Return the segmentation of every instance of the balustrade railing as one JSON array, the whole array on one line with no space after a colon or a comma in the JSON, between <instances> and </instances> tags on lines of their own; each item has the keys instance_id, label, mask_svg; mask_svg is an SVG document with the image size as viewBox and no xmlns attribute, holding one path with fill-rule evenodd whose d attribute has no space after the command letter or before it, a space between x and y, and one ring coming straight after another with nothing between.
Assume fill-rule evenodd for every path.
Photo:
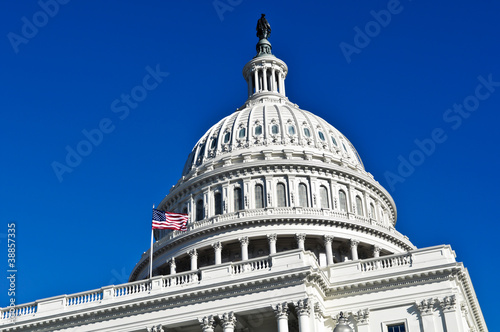
<instances>
[{"instance_id":1,"label":"balustrade railing","mask_svg":"<svg viewBox=\"0 0 500 332\"><path fill-rule=\"evenodd\" d=\"M103 294L104 293L100 290L98 291L94 291L82 293L80 293L76 295L70 296L66 298L66 305L69 306L77 305L87 303L96 302L102 300Z\"/></svg>"},{"instance_id":2,"label":"balustrade railing","mask_svg":"<svg viewBox=\"0 0 500 332\"><path fill-rule=\"evenodd\" d=\"M231 274L239 274L251 271L267 270L271 268L271 261L270 259L266 257L267 258L250 261L247 261L234 264L231 265Z\"/></svg>"},{"instance_id":3,"label":"balustrade railing","mask_svg":"<svg viewBox=\"0 0 500 332\"><path fill-rule=\"evenodd\" d=\"M172 287L178 285L185 285L194 283L199 281L199 275L197 271L192 272L182 273L181 273L169 276L164 276L162 280L162 287Z\"/></svg>"},{"instance_id":4,"label":"balustrade railing","mask_svg":"<svg viewBox=\"0 0 500 332\"><path fill-rule=\"evenodd\" d=\"M141 293L145 292L149 292L151 289L151 282L148 280L144 281L142 281L138 282L125 284L120 286L115 286L113 296L115 297L119 297L128 295Z\"/></svg>"},{"instance_id":5,"label":"balustrade railing","mask_svg":"<svg viewBox=\"0 0 500 332\"><path fill-rule=\"evenodd\" d=\"M364 272L369 271L392 268L394 267L407 266L405 265L411 266L412 262L412 258L411 254L406 254L399 256L395 256L384 258L386 257L382 257L375 259L371 259L367 261L360 262L360 270Z\"/></svg>"},{"instance_id":6,"label":"balustrade railing","mask_svg":"<svg viewBox=\"0 0 500 332\"><path fill-rule=\"evenodd\" d=\"M9 319L13 320L17 318L18 317L24 316L33 315L37 312L38 307L36 303L29 303L31 304L27 304L10 308L6 308L6 309L2 311L0 316L2 320L9 320Z\"/></svg>"}]
</instances>

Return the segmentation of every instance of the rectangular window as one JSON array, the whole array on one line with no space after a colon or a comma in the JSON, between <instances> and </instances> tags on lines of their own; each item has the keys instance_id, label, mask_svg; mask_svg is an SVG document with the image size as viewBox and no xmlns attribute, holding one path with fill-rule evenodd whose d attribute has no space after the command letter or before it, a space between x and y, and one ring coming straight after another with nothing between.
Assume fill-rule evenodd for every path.
<instances>
[{"instance_id":1,"label":"rectangular window","mask_svg":"<svg viewBox=\"0 0 500 332\"><path fill-rule=\"evenodd\" d=\"M405 325L404 323L398 323L400 324L395 324L387 325L387 331L390 332L406 332Z\"/></svg>"}]
</instances>

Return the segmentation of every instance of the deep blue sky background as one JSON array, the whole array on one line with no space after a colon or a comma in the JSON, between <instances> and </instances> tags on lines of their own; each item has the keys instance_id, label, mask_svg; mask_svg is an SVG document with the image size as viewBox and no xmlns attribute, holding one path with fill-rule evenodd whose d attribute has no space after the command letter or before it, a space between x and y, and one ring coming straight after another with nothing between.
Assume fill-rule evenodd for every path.
<instances>
[{"instance_id":1,"label":"deep blue sky background","mask_svg":"<svg viewBox=\"0 0 500 332\"><path fill-rule=\"evenodd\" d=\"M7 306L6 262L7 258L6 242L7 224L16 221L18 262L17 299L19 303L126 282L132 268L149 246L151 206L159 203L180 176L186 158L195 143L210 126L245 103L247 87L240 70L255 55L255 26L261 12L266 13L272 28L273 53L288 63L287 94L291 101L329 121L352 141L367 168L384 187L389 188L384 173L397 171L400 155L406 158L417 148L414 141L429 138L434 128L442 128L447 138L404 182L396 184L392 194L398 208L397 228L419 247L449 243L468 268L490 331L500 330L500 324L494 316L498 297L497 247L500 157L499 152L500 86L455 130L442 119L445 111L475 92L479 75L500 82L499 52L500 3L493 1L401 1L401 9L348 64L338 44L354 44L355 27L363 28L374 19L369 11L386 9L389 1L289 1L285 3L244 0L219 16L212 1L69 1L15 52L7 36L11 32L22 35L23 17L31 21L41 9L37 1L3 1L0 5L0 113L1 156L0 193L1 288L0 306ZM81 130L96 129L103 118L109 118L114 128L93 151L59 181L51 165L54 161L65 163L67 145L74 149L85 137ZM147 66L170 73L123 121L110 109L113 101L143 82Z\"/></svg>"}]
</instances>

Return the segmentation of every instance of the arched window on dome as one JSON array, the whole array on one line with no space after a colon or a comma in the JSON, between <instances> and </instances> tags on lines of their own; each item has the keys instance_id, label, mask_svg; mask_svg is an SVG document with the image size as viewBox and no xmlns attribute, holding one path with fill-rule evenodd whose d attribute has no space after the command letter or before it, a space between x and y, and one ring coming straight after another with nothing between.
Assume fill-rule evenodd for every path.
<instances>
[{"instance_id":1,"label":"arched window on dome","mask_svg":"<svg viewBox=\"0 0 500 332\"><path fill-rule=\"evenodd\" d=\"M307 187L305 184L301 183L300 183L298 188L299 190L299 206L303 207L307 207L308 206L307 193Z\"/></svg>"},{"instance_id":2,"label":"arched window on dome","mask_svg":"<svg viewBox=\"0 0 500 332\"><path fill-rule=\"evenodd\" d=\"M332 143L336 146L338 146L336 139L332 136L331 137Z\"/></svg>"},{"instance_id":3,"label":"arched window on dome","mask_svg":"<svg viewBox=\"0 0 500 332\"><path fill-rule=\"evenodd\" d=\"M204 206L203 199L199 199L196 203L196 221L199 221L203 219L204 217Z\"/></svg>"},{"instance_id":4,"label":"arched window on dome","mask_svg":"<svg viewBox=\"0 0 500 332\"><path fill-rule=\"evenodd\" d=\"M261 135L262 135L262 125L258 125L256 126L254 131L256 136Z\"/></svg>"},{"instance_id":5,"label":"arched window on dome","mask_svg":"<svg viewBox=\"0 0 500 332\"><path fill-rule=\"evenodd\" d=\"M225 133L223 141L224 143L228 143L229 142L231 137L231 133L229 131Z\"/></svg>"},{"instance_id":6,"label":"arched window on dome","mask_svg":"<svg viewBox=\"0 0 500 332\"><path fill-rule=\"evenodd\" d=\"M363 208L362 199L358 196L357 195L355 199L356 203L356 213L361 216L363 216Z\"/></svg>"},{"instance_id":7,"label":"arched window on dome","mask_svg":"<svg viewBox=\"0 0 500 332\"><path fill-rule=\"evenodd\" d=\"M276 187L277 206L280 207L286 207L286 196L285 185L282 183L278 183Z\"/></svg>"},{"instance_id":8,"label":"arched window on dome","mask_svg":"<svg viewBox=\"0 0 500 332\"><path fill-rule=\"evenodd\" d=\"M304 134L306 137L310 137L311 135L309 128L305 127L303 128Z\"/></svg>"},{"instance_id":9,"label":"arched window on dome","mask_svg":"<svg viewBox=\"0 0 500 332\"><path fill-rule=\"evenodd\" d=\"M339 190L339 206L341 211L347 212L347 199L346 194L343 190Z\"/></svg>"},{"instance_id":10,"label":"arched window on dome","mask_svg":"<svg viewBox=\"0 0 500 332\"><path fill-rule=\"evenodd\" d=\"M273 124L271 128L271 133L275 135L279 133L279 128L277 124Z\"/></svg>"},{"instance_id":11,"label":"arched window on dome","mask_svg":"<svg viewBox=\"0 0 500 332\"><path fill-rule=\"evenodd\" d=\"M294 125L289 125L288 128L288 133L291 135L295 135L296 133Z\"/></svg>"},{"instance_id":12,"label":"arched window on dome","mask_svg":"<svg viewBox=\"0 0 500 332\"><path fill-rule=\"evenodd\" d=\"M243 208L243 201L242 192L241 188L238 187L234 189L234 211L242 210Z\"/></svg>"},{"instance_id":13,"label":"arched window on dome","mask_svg":"<svg viewBox=\"0 0 500 332\"><path fill-rule=\"evenodd\" d=\"M326 187L322 185L321 187L320 185L320 200L321 208L325 209L329 209L328 191Z\"/></svg>"},{"instance_id":14,"label":"arched window on dome","mask_svg":"<svg viewBox=\"0 0 500 332\"><path fill-rule=\"evenodd\" d=\"M325 141L325 137L322 131L318 131L319 138L323 141Z\"/></svg>"},{"instance_id":15,"label":"arched window on dome","mask_svg":"<svg viewBox=\"0 0 500 332\"><path fill-rule=\"evenodd\" d=\"M371 216L369 216L373 219L376 219L375 208L373 204L374 203L370 203L370 212Z\"/></svg>"},{"instance_id":16,"label":"arched window on dome","mask_svg":"<svg viewBox=\"0 0 500 332\"><path fill-rule=\"evenodd\" d=\"M216 148L217 144L217 139L218 138L214 137L211 139L210 148L212 150L214 150Z\"/></svg>"},{"instance_id":17,"label":"arched window on dome","mask_svg":"<svg viewBox=\"0 0 500 332\"><path fill-rule=\"evenodd\" d=\"M222 214L222 195L220 192L216 192L214 195L214 214L217 215Z\"/></svg>"},{"instance_id":18,"label":"arched window on dome","mask_svg":"<svg viewBox=\"0 0 500 332\"><path fill-rule=\"evenodd\" d=\"M245 129L244 127L239 130L238 138L245 138L246 136L246 127Z\"/></svg>"},{"instance_id":19,"label":"arched window on dome","mask_svg":"<svg viewBox=\"0 0 500 332\"><path fill-rule=\"evenodd\" d=\"M263 186L260 184L256 184L255 187L255 208L264 208L264 193Z\"/></svg>"}]
</instances>

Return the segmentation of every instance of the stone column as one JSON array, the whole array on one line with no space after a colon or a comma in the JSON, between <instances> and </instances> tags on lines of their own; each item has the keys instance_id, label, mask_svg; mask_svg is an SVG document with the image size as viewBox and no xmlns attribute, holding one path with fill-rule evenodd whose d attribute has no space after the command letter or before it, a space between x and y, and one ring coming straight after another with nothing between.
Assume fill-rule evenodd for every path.
<instances>
[{"instance_id":1,"label":"stone column","mask_svg":"<svg viewBox=\"0 0 500 332\"><path fill-rule=\"evenodd\" d=\"M221 264L221 256L222 246L221 242L216 242L212 244L213 249L214 247L215 255L215 265L217 265Z\"/></svg>"},{"instance_id":2,"label":"stone column","mask_svg":"<svg viewBox=\"0 0 500 332\"><path fill-rule=\"evenodd\" d=\"M357 332L368 332L370 331L369 324L369 309L363 309L365 310L360 310L352 315L354 316L354 317L356 321Z\"/></svg>"},{"instance_id":3,"label":"stone column","mask_svg":"<svg viewBox=\"0 0 500 332\"><path fill-rule=\"evenodd\" d=\"M272 307L274 311L277 321L278 328L278 332L288 332L288 304L285 302L281 303L276 304L278 305L273 305Z\"/></svg>"},{"instance_id":4,"label":"stone column","mask_svg":"<svg viewBox=\"0 0 500 332\"><path fill-rule=\"evenodd\" d=\"M281 76L281 88L280 93L285 96L286 95L285 90L285 86L284 82L285 76L284 74L279 75Z\"/></svg>"},{"instance_id":5,"label":"stone column","mask_svg":"<svg viewBox=\"0 0 500 332\"><path fill-rule=\"evenodd\" d=\"M373 249L373 257L376 258L380 257L380 252L381 248L377 246L374 246Z\"/></svg>"},{"instance_id":6,"label":"stone column","mask_svg":"<svg viewBox=\"0 0 500 332\"><path fill-rule=\"evenodd\" d=\"M434 321L433 308L435 300L436 299L429 298L431 299L426 299L416 304L417 307L420 312L422 322L423 332L434 332L435 330L435 325Z\"/></svg>"},{"instance_id":7,"label":"stone column","mask_svg":"<svg viewBox=\"0 0 500 332\"><path fill-rule=\"evenodd\" d=\"M230 313L224 313L223 315L219 315L219 319L224 332L234 332L235 325L237 320L233 312L228 312Z\"/></svg>"},{"instance_id":8,"label":"stone column","mask_svg":"<svg viewBox=\"0 0 500 332\"><path fill-rule=\"evenodd\" d=\"M267 69L264 64L262 72L263 82L263 89L264 91L268 91L267 80Z\"/></svg>"},{"instance_id":9,"label":"stone column","mask_svg":"<svg viewBox=\"0 0 500 332\"><path fill-rule=\"evenodd\" d=\"M214 332L214 329L215 321L212 315L208 316L206 316L202 318L198 318L200 324L202 329L202 332Z\"/></svg>"},{"instance_id":10,"label":"stone column","mask_svg":"<svg viewBox=\"0 0 500 332\"><path fill-rule=\"evenodd\" d=\"M296 312L297 314L299 326L299 332L309 332L310 328L310 322L309 318L310 312L311 311L310 304L308 299L303 299L305 300L299 300L298 302L294 303Z\"/></svg>"},{"instance_id":11,"label":"stone column","mask_svg":"<svg viewBox=\"0 0 500 332\"><path fill-rule=\"evenodd\" d=\"M333 256L332 244L334 237L330 235L325 235L324 238L325 252L326 250L327 265L334 265Z\"/></svg>"},{"instance_id":12,"label":"stone column","mask_svg":"<svg viewBox=\"0 0 500 332\"><path fill-rule=\"evenodd\" d=\"M461 313L457 311L456 296L452 295L446 297L439 301L444 317L446 327L446 331L465 332L466 330L463 325L462 320Z\"/></svg>"},{"instance_id":13,"label":"stone column","mask_svg":"<svg viewBox=\"0 0 500 332\"><path fill-rule=\"evenodd\" d=\"M274 254L276 253L276 249L277 235L276 233L272 234L268 234L267 237L269 244L269 250L270 254Z\"/></svg>"},{"instance_id":14,"label":"stone column","mask_svg":"<svg viewBox=\"0 0 500 332\"><path fill-rule=\"evenodd\" d=\"M176 266L175 259L174 257L169 261L170 267L170 274L175 274L176 272Z\"/></svg>"},{"instance_id":15,"label":"stone column","mask_svg":"<svg viewBox=\"0 0 500 332\"><path fill-rule=\"evenodd\" d=\"M259 92L260 88L260 86L258 76L258 71L256 67L254 67L254 83L255 93Z\"/></svg>"},{"instance_id":16,"label":"stone column","mask_svg":"<svg viewBox=\"0 0 500 332\"><path fill-rule=\"evenodd\" d=\"M248 247L249 241L248 237L241 237L239 239L241 246L241 256L242 260L248 260Z\"/></svg>"},{"instance_id":17,"label":"stone column","mask_svg":"<svg viewBox=\"0 0 500 332\"><path fill-rule=\"evenodd\" d=\"M188 253L191 258L191 270L193 271L198 269L197 266L197 260L198 254L196 249L193 249L188 252Z\"/></svg>"},{"instance_id":18,"label":"stone column","mask_svg":"<svg viewBox=\"0 0 500 332\"><path fill-rule=\"evenodd\" d=\"M272 90L273 92L277 92L276 81L275 69L273 65L271 73L272 77L271 81L272 85Z\"/></svg>"},{"instance_id":19,"label":"stone column","mask_svg":"<svg viewBox=\"0 0 500 332\"><path fill-rule=\"evenodd\" d=\"M351 254L352 260L358 260L358 250L357 250L359 243L359 241L354 239L351 239L350 242Z\"/></svg>"},{"instance_id":20,"label":"stone column","mask_svg":"<svg viewBox=\"0 0 500 332\"><path fill-rule=\"evenodd\" d=\"M306 234L302 233L298 233L294 235L297 241L298 248L304 250L305 248L304 244L306 236Z\"/></svg>"}]
</instances>

